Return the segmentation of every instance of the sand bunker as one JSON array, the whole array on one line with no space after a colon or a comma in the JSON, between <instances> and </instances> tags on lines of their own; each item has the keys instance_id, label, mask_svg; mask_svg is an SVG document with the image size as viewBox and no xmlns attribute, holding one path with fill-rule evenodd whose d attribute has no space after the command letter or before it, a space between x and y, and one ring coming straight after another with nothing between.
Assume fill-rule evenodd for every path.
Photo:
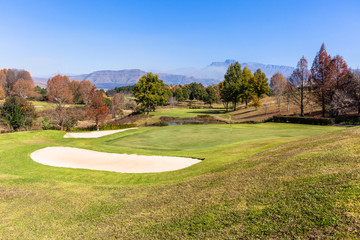
<instances>
[{"instance_id":1,"label":"sand bunker","mask_svg":"<svg viewBox=\"0 0 360 240\"><path fill-rule=\"evenodd\" d=\"M125 129L115 130L97 131L88 132L70 133L66 133L64 136L64 138L97 138L112 134L128 130L133 129L138 129L136 128L129 128Z\"/></svg>"},{"instance_id":2,"label":"sand bunker","mask_svg":"<svg viewBox=\"0 0 360 240\"><path fill-rule=\"evenodd\" d=\"M201 160L190 158L176 157L156 156L134 155L101 152L83 149L68 147L48 147L36 151L31 154L31 158L37 162L46 165L58 167L77 168L86 169L111 171L125 173L145 173L158 172L171 171L185 168L197 163L201 162Z\"/></svg>"}]
</instances>

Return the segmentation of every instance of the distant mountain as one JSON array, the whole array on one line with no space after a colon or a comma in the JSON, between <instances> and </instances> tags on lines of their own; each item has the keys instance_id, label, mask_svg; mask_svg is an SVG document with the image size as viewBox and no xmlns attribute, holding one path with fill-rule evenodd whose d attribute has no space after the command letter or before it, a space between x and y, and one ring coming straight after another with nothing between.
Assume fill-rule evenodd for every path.
<instances>
[{"instance_id":1,"label":"distant mountain","mask_svg":"<svg viewBox=\"0 0 360 240\"><path fill-rule=\"evenodd\" d=\"M139 69L126 69L128 70L110 71L111 70L98 71L88 74L77 75L75 76L69 76L70 80L79 80L77 81L85 80L89 80L99 88L110 89L116 87L132 85L136 84L141 76L147 73ZM170 85L187 84L192 82L196 82L201 83L206 86L218 82L217 80L213 79L207 79L191 77L186 76L182 75L169 74L165 73L155 73L158 74L160 79L164 81L164 83Z\"/></svg>"},{"instance_id":2,"label":"distant mountain","mask_svg":"<svg viewBox=\"0 0 360 240\"><path fill-rule=\"evenodd\" d=\"M195 67L177 69L169 72L176 74L180 74L188 76L192 76L196 78L208 78L215 79L219 81L222 81L227 69L229 65L236 62L236 60L227 59L223 62L213 62L209 65L203 68L193 68ZM269 79L274 74L278 72L282 73L286 77L290 76L294 69L294 68L289 66L275 65L264 64L251 62L247 62L243 63L240 63L242 67L247 67L254 73L257 69L261 69L266 75Z\"/></svg>"},{"instance_id":3,"label":"distant mountain","mask_svg":"<svg viewBox=\"0 0 360 240\"><path fill-rule=\"evenodd\" d=\"M236 62L235 60L228 59L223 62L213 62L209 65L203 68L196 68L194 67L178 69L164 73L157 73L160 79L164 81L164 83L169 85L188 84L192 82L196 82L201 83L205 86L218 83L224 79L224 76L229 65ZM115 71L110 70L96 71L89 74L85 74L70 76L70 80L89 80L99 88L110 89L116 87L126 86L136 84L141 76L143 76L147 72L139 69L127 69ZM272 75L279 71L281 73L286 77L290 76L294 69L293 67L276 65L269 65L251 62L241 63L242 67L248 67L253 72L260 68L266 75L270 79ZM42 87L46 87L47 78L40 78L34 77L35 84Z\"/></svg>"},{"instance_id":4,"label":"distant mountain","mask_svg":"<svg viewBox=\"0 0 360 240\"><path fill-rule=\"evenodd\" d=\"M33 77L34 83L35 86L39 86L43 88L46 88L46 86L48 78L37 77Z\"/></svg>"},{"instance_id":5,"label":"distant mountain","mask_svg":"<svg viewBox=\"0 0 360 240\"><path fill-rule=\"evenodd\" d=\"M353 73L360 77L360 69L353 69Z\"/></svg>"}]
</instances>

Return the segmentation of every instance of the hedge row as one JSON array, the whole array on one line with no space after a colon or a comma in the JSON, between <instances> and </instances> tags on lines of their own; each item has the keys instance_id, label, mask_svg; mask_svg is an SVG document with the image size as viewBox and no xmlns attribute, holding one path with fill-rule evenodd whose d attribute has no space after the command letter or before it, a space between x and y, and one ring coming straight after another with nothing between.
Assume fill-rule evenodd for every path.
<instances>
[{"instance_id":1,"label":"hedge row","mask_svg":"<svg viewBox=\"0 0 360 240\"><path fill-rule=\"evenodd\" d=\"M339 116L335 118L335 122L336 124L351 125L360 125L360 117L356 116Z\"/></svg>"},{"instance_id":2,"label":"hedge row","mask_svg":"<svg viewBox=\"0 0 360 240\"><path fill-rule=\"evenodd\" d=\"M100 130L115 130L129 128L135 127L138 125L134 124L105 124L100 126ZM74 128L70 130L74 132L91 131L96 131L96 125L92 125L92 126L81 128Z\"/></svg>"},{"instance_id":3,"label":"hedge row","mask_svg":"<svg viewBox=\"0 0 360 240\"><path fill-rule=\"evenodd\" d=\"M335 120L330 118L321 118L307 117L303 117L285 116L273 116L271 120L272 122L287 123L309 124L316 125L333 125L335 124Z\"/></svg>"}]
</instances>

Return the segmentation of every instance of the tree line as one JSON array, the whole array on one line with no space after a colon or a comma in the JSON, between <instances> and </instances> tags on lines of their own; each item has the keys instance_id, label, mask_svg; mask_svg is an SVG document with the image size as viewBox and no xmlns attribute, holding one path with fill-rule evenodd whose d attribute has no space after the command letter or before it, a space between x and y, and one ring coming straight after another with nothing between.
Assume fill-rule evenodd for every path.
<instances>
[{"instance_id":1,"label":"tree line","mask_svg":"<svg viewBox=\"0 0 360 240\"><path fill-rule=\"evenodd\" d=\"M355 74L348 66L343 57L338 55L331 57L327 52L323 43L314 60L310 70L308 68L308 63L304 56L301 58L291 76L287 80L282 74L277 73L272 76L270 84L274 95L279 105L284 96L287 102L291 102L298 106L300 111L300 115L304 117L304 107L313 101L321 107L321 114L323 118L327 114L333 117L349 113L356 112L360 115L360 80L359 75Z\"/></svg>"},{"instance_id":2,"label":"tree line","mask_svg":"<svg viewBox=\"0 0 360 240\"><path fill-rule=\"evenodd\" d=\"M125 106L125 99L122 94L116 93L111 100L106 97L104 91L99 90L89 81L70 81L67 76L57 75L48 80L46 89L38 87L34 87L34 82L29 72L10 69L0 70L0 99L6 99L0 110L1 116L5 123L14 130L21 128L30 128L38 114L35 110L34 105L25 99L42 99L56 104L55 109L48 109L41 112L44 116L43 121L44 128L57 125L60 130L68 129L76 125L77 121L86 117L94 120L98 130L100 122L106 118L111 112L113 117L120 113ZM65 105L71 103L85 105L85 112L80 107L69 107Z\"/></svg>"}]
</instances>

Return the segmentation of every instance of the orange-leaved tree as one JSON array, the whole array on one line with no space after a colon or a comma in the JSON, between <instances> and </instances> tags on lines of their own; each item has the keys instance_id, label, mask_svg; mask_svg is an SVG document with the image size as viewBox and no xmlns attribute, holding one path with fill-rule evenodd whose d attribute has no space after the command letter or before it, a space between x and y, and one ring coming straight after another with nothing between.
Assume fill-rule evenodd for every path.
<instances>
[{"instance_id":1,"label":"orange-leaved tree","mask_svg":"<svg viewBox=\"0 0 360 240\"><path fill-rule=\"evenodd\" d=\"M14 85L12 89L11 94L13 96L17 96L23 98L33 97L34 95L35 94L33 81L27 81L22 78L20 78Z\"/></svg>"},{"instance_id":2,"label":"orange-leaved tree","mask_svg":"<svg viewBox=\"0 0 360 240\"><path fill-rule=\"evenodd\" d=\"M56 76L48 80L47 85L47 96L48 100L57 104L56 112L60 127L60 131L64 129L64 122L66 118L66 112L64 109L64 104L66 103L70 103L73 101L73 97L72 92L70 86L70 81L68 77L66 76L56 75Z\"/></svg>"},{"instance_id":3,"label":"orange-leaved tree","mask_svg":"<svg viewBox=\"0 0 360 240\"><path fill-rule=\"evenodd\" d=\"M80 82L79 91L79 92L81 96L81 101L87 105L91 96L92 91L93 87L92 83L88 80L84 80Z\"/></svg>"},{"instance_id":4,"label":"orange-leaved tree","mask_svg":"<svg viewBox=\"0 0 360 240\"><path fill-rule=\"evenodd\" d=\"M0 100L5 98L6 97L4 89L0 86Z\"/></svg>"},{"instance_id":5,"label":"orange-leaved tree","mask_svg":"<svg viewBox=\"0 0 360 240\"><path fill-rule=\"evenodd\" d=\"M107 117L110 112L110 111L104 99L103 94L102 92L98 91L96 91L96 87L94 86L93 86L90 92L90 93L87 105L88 109L87 113L89 117L93 118L95 121L97 130L99 131L100 126L100 122L101 122Z\"/></svg>"}]
</instances>

